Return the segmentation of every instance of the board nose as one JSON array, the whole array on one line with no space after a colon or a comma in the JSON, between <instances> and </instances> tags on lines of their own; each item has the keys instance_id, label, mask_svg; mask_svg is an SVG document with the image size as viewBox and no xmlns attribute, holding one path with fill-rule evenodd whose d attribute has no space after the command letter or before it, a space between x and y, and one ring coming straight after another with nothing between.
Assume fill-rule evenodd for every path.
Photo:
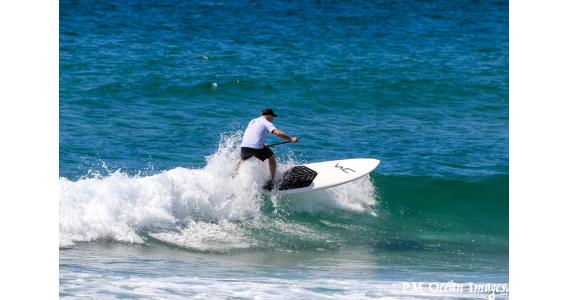
<instances>
[{"instance_id":1,"label":"board nose","mask_svg":"<svg viewBox=\"0 0 568 300\"><path fill-rule=\"evenodd\" d=\"M373 170L378 167L379 163L380 165L380 161L379 159L369 158L364 158L361 160L365 160L365 164L371 166L373 166Z\"/></svg>"}]
</instances>

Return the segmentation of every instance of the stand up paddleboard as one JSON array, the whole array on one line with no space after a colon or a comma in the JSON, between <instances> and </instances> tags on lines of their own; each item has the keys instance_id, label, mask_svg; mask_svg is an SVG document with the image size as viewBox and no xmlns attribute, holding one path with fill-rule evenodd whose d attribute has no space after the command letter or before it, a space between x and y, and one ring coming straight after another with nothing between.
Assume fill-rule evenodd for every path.
<instances>
[{"instance_id":1,"label":"stand up paddleboard","mask_svg":"<svg viewBox=\"0 0 568 300\"><path fill-rule=\"evenodd\" d=\"M350 182L360 178L368 174L378 167L380 160L363 158L340 160L312 163L294 167L284 172L282 180L276 183L272 189L272 193L285 194L300 193L318 190L332 187Z\"/></svg>"}]
</instances>

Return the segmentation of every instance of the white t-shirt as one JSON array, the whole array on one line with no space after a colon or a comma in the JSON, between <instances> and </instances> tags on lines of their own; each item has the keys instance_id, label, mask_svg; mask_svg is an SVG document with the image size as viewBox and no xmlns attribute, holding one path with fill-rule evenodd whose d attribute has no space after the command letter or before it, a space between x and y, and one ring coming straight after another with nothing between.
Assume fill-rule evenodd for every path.
<instances>
[{"instance_id":1,"label":"white t-shirt","mask_svg":"<svg viewBox=\"0 0 568 300\"><path fill-rule=\"evenodd\" d=\"M262 149L264 146L264 142L267 135L277 128L263 116L261 116L250 121L244 134L242 142L240 147L245 147L258 149Z\"/></svg>"}]
</instances>

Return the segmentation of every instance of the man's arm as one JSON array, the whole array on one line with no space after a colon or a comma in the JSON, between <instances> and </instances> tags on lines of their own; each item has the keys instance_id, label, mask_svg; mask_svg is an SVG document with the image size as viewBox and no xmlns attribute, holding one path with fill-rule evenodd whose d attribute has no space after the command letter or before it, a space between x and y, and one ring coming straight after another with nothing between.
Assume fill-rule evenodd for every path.
<instances>
[{"instance_id":1,"label":"man's arm","mask_svg":"<svg viewBox=\"0 0 568 300\"><path fill-rule=\"evenodd\" d=\"M276 129L275 129L271 132L275 135L276 135L281 138L287 140L292 141L290 142L295 143L299 140L298 139L297 137L291 137L287 135L287 134L280 130Z\"/></svg>"}]
</instances>

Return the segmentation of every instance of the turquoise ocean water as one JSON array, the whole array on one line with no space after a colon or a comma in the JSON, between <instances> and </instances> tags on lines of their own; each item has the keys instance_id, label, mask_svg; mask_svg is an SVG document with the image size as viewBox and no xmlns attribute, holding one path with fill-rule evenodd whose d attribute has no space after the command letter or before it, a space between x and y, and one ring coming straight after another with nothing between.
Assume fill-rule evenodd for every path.
<instances>
[{"instance_id":1,"label":"turquoise ocean water","mask_svg":"<svg viewBox=\"0 0 568 300\"><path fill-rule=\"evenodd\" d=\"M468 284L508 284L508 1L272 1L60 1L60 296L72 298L251 298L358 299L391 297L396 299L489 298L492 293L468 291ZM381 164L369 177L329 190L296 196L268 197L259 188L269 174L260 161L248 161L237 178L230 178L244 126L265 107L271 107L279 114L275 126L301 139L301 143L274 148L281 169L300 163L360 157L380 158ZM465 290L441 293L428 286L429 282L465 284ZM404 284L426 281L425 288L412 290ZM509 298L503 292L497 298Z\"/></svg>"}]
</instances>

